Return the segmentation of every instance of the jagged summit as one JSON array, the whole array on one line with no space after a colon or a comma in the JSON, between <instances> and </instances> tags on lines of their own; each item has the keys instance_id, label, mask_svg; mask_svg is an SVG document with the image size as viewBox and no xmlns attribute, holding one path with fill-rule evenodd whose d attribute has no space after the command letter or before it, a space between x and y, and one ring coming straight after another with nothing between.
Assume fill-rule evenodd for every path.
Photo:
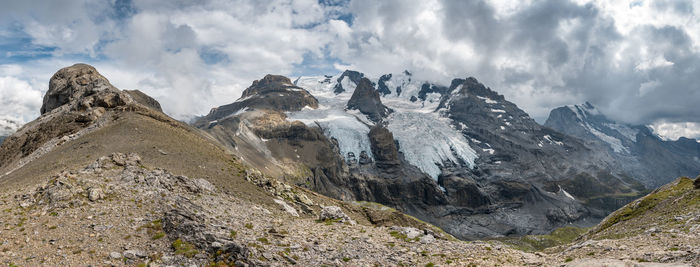
<instances>
[{"instance_id":1,"label":"jagged summit","mask_svg":"<svg viewBox=\"0 0 700 267\"><path fill-rule=\"evenodd\" d=\"M362 78L353 93L347 104L347 109L355 109L368 116L369 119L375 122L379 122L389 115L393 110L385 106L381 101L379 92L374 88L371 81L366 78Z\"/></svg>"}]
</instances>

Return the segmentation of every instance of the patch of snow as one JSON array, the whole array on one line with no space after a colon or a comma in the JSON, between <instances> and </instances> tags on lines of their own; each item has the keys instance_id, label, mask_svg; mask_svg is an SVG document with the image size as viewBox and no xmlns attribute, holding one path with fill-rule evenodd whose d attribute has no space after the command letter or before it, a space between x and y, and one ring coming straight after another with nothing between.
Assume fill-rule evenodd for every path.
<instances>
[{"instance_id":1,"label":"patch of snow","mask_svg":"<svg viewBox=\"0 0 700 267\"><path fill-rule=\"evenodd\" d=\"M491 148L485 148L487 149L482 149L483 151L488 153L492 155L495 154L495 150Z\"/></svg>"},{"instance_id":2,"label":"patch of snow","mask_svg":"<svg viewBox=\"0 0 700 267\"><path fill-rule=\"evenodd\" d=\"M569 105L568 108L574 112L583 127L587 129L590 133L594 135L599 139L606 143L612 148L614 152L619 153L625 152L629 153L629 150L623 145L620 139L610 136L604 133L597 129L593 126L589 124L587 119L589 115L599 115L601 114L595 107L591 108L580 105Z\"/></svg>"},{"instance_id":3,"label":"patch of snow","mask_svg":"<svg viewBox=\"0 0 700 267\"><path fill-rule=\"evenodd\" d=\"M469 127L467 127L464 123L460 122L457 123L460 125L461 129L469 129Z\"/></svg>"},{"instance_id":4,"label":"patch of snow","mask_svg":"<svg viewBox=\"0 0 700 267\"><path fill-rule=\"evenodd\" d=\"M484 101L488 104L497 104L498 102L489 98L480 96L478 96L476 97Z\"/></svg>"},{"instance_id":5,"label":"patch of snow","mask_svg":"<svg viewBox=\"0 0 700 267\"><path fill-rule=\"evenodd\" d=\"M400 150L404 155L407 161L435 179L437 179L441 171L438 165L445 161L450 161L455 163L464 162L471 167L474 166L474 160L478 157L476 152L470 147L468 141L460 132L455 130L450 127L451 123L449 119L440 117L437 113L428 113L406 111L402 112L396 112L389 116L388 121L388 129L393 133L394 137L399 143Z\"/></svg>"},{"instance_id":6,"label":"patch of snow","mask_svg":"<svg viewBox=\"0 0 700 267\"><path fill-rule=\"evenodd\" d=\"M630 127L626 125L615 123L605 123L604 125L616 131L622 135L630 140L635 141L636 141L636 137L639 132L639 130Z\"/></svg>"},{"instance_id":7,"label":"patch of snow","mask_svg":"<svg viewBox=\"0 0 700 267\"><path fill-rule=\"evenodd\" d=\"M340 82L341 85L343 89L347 92L354 92L357 86L348 76L345 76Z\"/></svg>"},{"instance_id":8,"label":"patch of snow","mask_svg":"<svg viewBox=\"0 0 700 267\"><path fill-rule=\"evenodd\" d=\"M337 76L330 78L331 82L324 82L327 78L323 76L318 76L314 77L300 77L297 82L297 86L304 88L319 100L319 109L307 109L305 108L300 111L287 113L287 120L292 121L298 120L312 127L320 126L323 130L324 135L330 138L335 138L338 142L342 156L347 159L348 152L351 152L358 157L363 150L371 157L373 157L368 135L369 131L368 122L372 122L358 111L353 110L345 111L345 105L350 98L356 86L346 77L343 79L345 92L336 95L333 91L333 88L336 83Z\"/></svg>"},{"instance_id":9,"label":"patch of snow","mask_svg":"<svg viewBox=\"0 0 700 267\"><path fill-rule=\"evenodd\" d=\"M564 145L563 142L558 141L551 139L553 138L549 135L545 135L544 138L546 140L551 144L556 144L562 146Z\"/></svg>"},{"instance_id":10,"label":"patch of snow","mask_svg":"<svg viewBox=\"0 0 700 267\"><path fill-rule=\"evenodd\" d=\"M227 117L235 116L239 115L249 110L249 108L247 107L244 108L239 110L235 112L231 115L230 115Z\"/></svg>"},{"instance_id":11,"label":"patch of snow","mask_svg":"<svg viewBox=\"0 0 700 267\"><path fill-rule=\"evenodd\" d=\"M455 95L459 94L459 93L462 89L463 88L463 84L461 84L454 89L453 90L451 93L451 95Z\"/></svg>"},{"instance_id":12,"label":"patch of snow","mask_svg":"<svg viewBox=\"0 0 700 267\"><path fill-rule=\"evenodd\" d=\"M561 187L560 185L559 188L563 193L565 196L573 200L575 200L575 198L570 194L562 188Z\"/></svg>"},{"instance_id":13,"label":"patch of snow","mask_svg":"<svg viewBox=\"0 0 700 267\"><path fill-rule=\"evenodd\" d=\"M506 111L501 109L491 109L491 112L498 113L506 113Z\"/></svg>"},{"instance_id":14,"label":"patch of snow","mask_svg":"<svg viewBox=\"0 0 700 267\"><path fill-rule=\"evenodd\" d=\"M505 127L504 126L500 126L500 127L501 130L505 130Z\"/></svg>"}]
</instances>

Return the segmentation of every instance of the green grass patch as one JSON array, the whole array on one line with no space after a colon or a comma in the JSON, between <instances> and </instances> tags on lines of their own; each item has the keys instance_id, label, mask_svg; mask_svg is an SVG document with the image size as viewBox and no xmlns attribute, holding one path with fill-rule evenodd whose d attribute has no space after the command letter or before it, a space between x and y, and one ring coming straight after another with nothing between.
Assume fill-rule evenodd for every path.
<instances>
[{"instance_id":1,"label":"green grass patch","mask_svg":"<svg viewBox=\"0 0 700 267\"><path fill-rule=\"evenodd\" d=\"M175 251L176 254L186 256L184 257L190 258L194 257L198 252L193 244L189 243L180 239L178 239L172 243L172 246Z\"/></svg>"}]
</instances>

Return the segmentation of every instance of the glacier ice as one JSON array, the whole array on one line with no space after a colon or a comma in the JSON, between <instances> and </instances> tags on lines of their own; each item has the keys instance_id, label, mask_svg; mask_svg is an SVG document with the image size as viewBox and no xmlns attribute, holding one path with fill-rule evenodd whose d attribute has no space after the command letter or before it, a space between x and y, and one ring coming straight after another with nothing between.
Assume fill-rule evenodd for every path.
<instances>
[{"instance_id":1,"label":"glacier ice","mask_svg":"<svg viewBox=\"0 0 700 267\"><path fill-rule=\"evenodd\" d=\"M435 179L440 175L441 171L438 165L445 161L451 161L456 163L463 162L470 166L474 166L474 161L477 157L476 152L470 147L468 142L464 136L459 132L451 128L449 119L440 117L437 113L427 113L406 111L404 112L396 112L389 116L389 120L388 129L393 133L394 137L399 143L399 148L407 161Z\"/></svg>"},{"instance_id":2,"label":"glacier ice","mask_svg":"<svg viewBox=\"0 0 700 267\"><path fill-rule=\"evenodd\" d=\"M385 83L392 93L382 96L382 103L395 111L387 119L389 129L399 143L399 149L407 161L435 179L440 175L441 171L439 165L446 161L457 163L463 163L473 167L478 154L469 146L469 142L460 131L453 128L451 120L440 116L436 109L439 105L441 95L437 93L430 93L426 95L426 100L413 102L409 100L413 96L417 96L422 83L416 81L409 75L403 73L394 75ZM341 153L347 159L348 152L352 152L356 155L365 150L371 158L372 156L368 133L373 123L362 114L354 110L345 110L345 105L351 97L356 85L349 79L340 80L345 91L336 95L333 90L339 76L319 76L317 77L301 77L295 82L297 86L304 88L317 98L319 102L319 108L315 110L305 109L301 111L288 113L288 120L298 120L310 126L318 125L323 129L326 136L334 138L338 141ZM397 92L397 87L401 87L401 92Z\"/></svg>"}]
</instances>

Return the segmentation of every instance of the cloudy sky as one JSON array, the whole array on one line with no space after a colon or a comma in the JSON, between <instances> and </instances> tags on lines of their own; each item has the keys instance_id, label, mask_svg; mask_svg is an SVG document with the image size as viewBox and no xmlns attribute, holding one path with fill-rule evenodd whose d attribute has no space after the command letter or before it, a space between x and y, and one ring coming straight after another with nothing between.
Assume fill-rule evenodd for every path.
<instances>
[{"instance_id":1,"label":"cloudy sky","mask_svg":"<svg viewBox=\"0 0 700 267\"><path fill-rule=\"evenodd\" d=\"M122 89L140 89L159 100L168 114L180 119L206 114L212 107L233 102L252 81L270 73L290 76L336 74L349 67L377 78L380 74L409 70L420 78L446 84L453 78L473 76L521 107L542 123L553 107L590 101L614 119L629 123L652 125L661 134L674 139L679 136L700 137L700 1L686 0L564 0L520 1L502 0L480 1L444 0L312 0L230 1L226 0L174 1L136 0L60 1L4 0L0 12L0 117L29 121L36 118L51 75L60 68L79 62L91 63L116 86Z\"/></svg>"}]
</instances>

